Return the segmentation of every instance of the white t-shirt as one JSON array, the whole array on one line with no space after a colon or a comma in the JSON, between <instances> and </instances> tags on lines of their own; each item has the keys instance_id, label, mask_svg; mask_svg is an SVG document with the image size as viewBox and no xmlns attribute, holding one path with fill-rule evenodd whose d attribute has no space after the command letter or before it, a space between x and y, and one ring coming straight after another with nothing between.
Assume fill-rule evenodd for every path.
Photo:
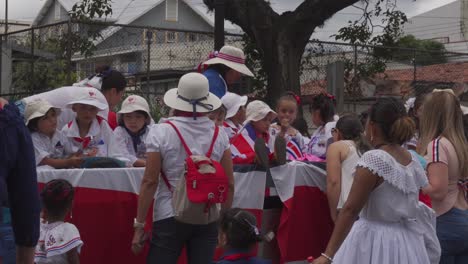
<instances>
[{"instance_id":1,"label":"white t-shirt","mask_svg":"<svg viewBox=\"0 0 468 264\"><path fill-rule=\"evenodd\" d=\"M124 127L119 126L113 131L113 135L111 143L109 147L109 156L120 160L126 163L127 167L132 167L137 159L146 159L146 138L151 127L148 126L145 133L140 136L141 142L137 147L137 151L134 150L133 142L131 137Z\"/></svg>"},{"instance_id":2,"label":"white t-shirt","mask_svg":"<svg viewBox=\"0 0 468 264\"><path fill-rule=\"evenodd\" d=\"M152 127L147 137L147 152L157 152L161 154L162 164L162 170L165 174L171 186L174 189L183 172L186 157L186 153L178 136L173 127L168 124L162 123ZM173 123L178 129L193 154L206 154L212 141L215 127L214 123L207 117L198 117L196 121L191 117L172 117L167 119ZM156 193L153 211L153 221L162 220L174 216L173 208L171 202L172 193L161 178ZM224 130L220 128L218 136L214 145L211 157L213 160L220 161L225 151L229 149L229 140Z\"/></svg>"},{"instance_id":3,"label":"white t-shirt","mask_svg":"<svg viewBox=\"0 0 468 264\"><path fill-rule=\"evenodd\" d=\"M314 155L320 158L325 158L328 144L330 144L332 139L332 135L331 131L336 125L336 121L326 123L324 126L321 126L316 129L311 137L310 141L307 148L307 153Z\"/></svg>"},{"instance_id":4,"label":"white t-shirt","mask_svg":"<svg viewBox=\"0 0 468 264\"><path fill-rule=\"evenodd\" d=\"M65 141L63 135L61 131L57 130L51 139L46 135L39 132L35 132L31 133L31 137L33 142L35 153L36 166L45 158L61 159L65 157L64 143Z\"/></svg>"},{"instance_id":5,"label":"white t-shirt","mask_svg":"<svg viewBox=\"0 0 468 264\"><path fill-rule=\"evenodd\" d=\"M30 102L38 99L42 99L46 101L53 106L61 109L62 111L58 118L58 128L63 127L76 117L76 113L70 109L65 107L68 103L76 99L77 91L78 89L82 89L83 87L70 86L66 86L49 91L27 97L21 100L26 104ZM100 91L96 89L96 95L99 101L102 103L108 104L106 98ZM97 114L107 120L108 116L109 109L101 111Z\"/></svg>"},{"instance_id":6,"label":"white t-shirt","mask_svg":"<svg viewBox=\"0 0 468 264\"><path fill-rule=\"evenodd\" d=\"M50 224L46 223L40 223L40 236L35 251L35 263L40 264L46 263L49 264L64 264L68 263L67 256L67 252L75 248L80 252L83 242L80 237L79 231L73 224L61 222L55 222Z\"/></svg>"},{"instance_id":7,"label":"white t-shirt","mask_svg":"<svg viewBox=\"0 0 468 264\"><path fill-rule=\"evenodd\" d=\"M70 155L82 150L85 155L90 152L94 149L97 149L96 157L108 157L108 148L113 136L113 131L105 120L98 121L97 117L92 123L89 131L87 135L84 140L89 139L89 143L82 142L74 138L80 138L79 129L76 120L71 121L71 122L63 127L62 131L64 138L64 146L66 155Z\"/></svg>"},{"instance_id":8,"label":"white t-shirt","mask_svg":"<svg viewBox=\"0 0 468 264\"><path fill-rule=\"evenodd\" d=\"M286 133L284 137L287 144L287 156L289 160L295 160L301 157L302 157L302 155L306 150L306 146L304 140L304 138L300 132L296 130L296 133L297 134L293 135ZM269 148L274 151L274 143L276 139L281 130L277 128L278 124L274 123L269 129L270 139L269 144ZM300 152L298 153L295 152Z\"/></svg>"}]
</instances>

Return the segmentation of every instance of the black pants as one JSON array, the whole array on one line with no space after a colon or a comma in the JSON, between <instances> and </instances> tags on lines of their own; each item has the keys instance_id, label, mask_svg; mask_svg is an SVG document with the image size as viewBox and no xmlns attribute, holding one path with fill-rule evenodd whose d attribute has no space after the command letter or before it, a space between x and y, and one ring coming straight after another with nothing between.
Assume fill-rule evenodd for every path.
<instances>
[{"instance_id":1,"label":"black pants","mask_svg":"<svg viewBox=\"0 0 468 264\"><path fill-rule=\"evenodd\" d=\"M212 263L213 257L217 243L217 222L206 225L194 225L182 223L177 221L173 217L153 222L152 238L149 253L147 259L147 264L176 264L179 257L184 246L186 246L187 254L188 264L203 264Z\"/></svg>"}]
</instances>

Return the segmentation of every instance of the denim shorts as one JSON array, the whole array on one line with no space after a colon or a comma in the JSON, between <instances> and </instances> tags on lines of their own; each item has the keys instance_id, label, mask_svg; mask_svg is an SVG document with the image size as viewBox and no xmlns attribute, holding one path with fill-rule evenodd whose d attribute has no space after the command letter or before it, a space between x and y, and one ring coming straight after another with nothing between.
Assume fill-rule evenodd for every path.
<instances>
[{"instance_id":1,"label":"denim shorts","mask_svg":"<svg viewBox=\"0 0 468 264\"><path fill-rule=\"evenodd\" d=\"M218 231L216 222L205 225L194 225L182 223L172 217L166 219L160 220L153 223L152 237L150 245L150 250L147 259L147 264L176 264L177 260L181 253L183 248L186 247L188 264L203 264L212 263L212 261L217 243L217 239Z\"/></svg>"},{"instance_id":2,"label":"denim shorts","mask_svg":"<svg viewBox=\"0 0 468 264\"><path fill-rule=\"evenodd\" d=\"M442 253L440 264L468 264L468 210L462 210L457 208L453 208L437 218L437 235L441 245Z\"/></svg>"},{"instance_id":3,"label":"denim shorts","mask_svg":"<svg viewBox=\"0 0 468 264\"><path fill-rule=\"evenodd\" d=\"M0 259L4 260L3 261L3 264L14 264L16 260L16 251L15 253L16 248L14 238L13 232L12 228L10 224L0 224Z\"/></svg>"}]
</instances>

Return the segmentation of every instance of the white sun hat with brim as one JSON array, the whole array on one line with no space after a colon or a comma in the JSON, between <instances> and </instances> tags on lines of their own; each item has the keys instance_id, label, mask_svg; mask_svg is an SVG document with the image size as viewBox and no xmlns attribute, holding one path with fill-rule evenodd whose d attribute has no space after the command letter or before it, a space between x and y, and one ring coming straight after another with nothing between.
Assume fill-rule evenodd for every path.
<instances>
[{"instance_id":1,"label":"white sun hat with brim","mask_svg":"<svg viewBox=\"0 0 468 264\"><path fill-rule=\"evenodd\" d=\"M237 94L229 92L227 92L221 99L223 105L225 106L227 110L226 115L226 119L230 118L237 114L241 106L245 106L247 104L248 98L247 96L241 96Z\"/></svg>"},{"instance_id":2,"label":"white sun hat with brim","mask_svg":"<svg viewBox=\"0 0 468 264\"><path fill-rule=\"evenodd\" d=\"M265 102L258 100L256 100L251 102L247 105L246 112L246 121L243 123L245 124L249 123L251 121L257 121L261 120L271 113L274 115L273 118L277 117L277 113L270 108Z\"/></svg>"},{"instance_id":3,"label":"white sun hat with brim","mask_svg":"<svg viewBox=\"0 0 468 264\"><path fill-rule=\"evenodd\" d=\"M36 118L42 117L45 116L50 109L54 109L58 115L60 114L61 110L58 108L53 107L53 106L46 101L42 99L37 99L39 100L30 101L30 102L26 104L24 117L25 115L25 124L28 125L30 121Z\"/></svg>"},{"instance_id":4,"label":"white sun hat with brim","mask_svg":"<svg viewBox=\"0 0 468 264\"><path fill-rule=\"evenodd\" d=\"M248 76L253 77L254 75L251 70L246 67L245 62L245 57L244 52L240 49L235 47L229 46L223 46L219 52L215 52L211 55L215 57L203 62L203 65L222 64L238 72Z\"/></svg>"},{"instance_id":5,"label":"white sun hat with brim","mask_svg":"<svg viewBox=\"0 0 468 264\"><path fill-rule=\"evenodd\" d=\"M75 104L82 104L94 106L100 110L105 110L109 108L108 105L107 101L103 102L102 98L106 99L105 98L99 90L95 88L87 87L82 87L76 91L75 99L71 101L66 104L66 107L70 108Z\"/></svg>"},{"instance_id":6,"label":"white sun hat with brim","mask_svg":"<svg viewBox=\"0 0 468 264\"><path fill-rule=\"evenodd\" d=\"M204 75L197 73L189 73L182 76L178 83L178 87L171 89L165 93L163 100L166 105L174 109L186 112L201 113L205 113L213 111L217 109L221 106L221 100L215 95L209 92L209 85L208 80Z\"/></svg>"}]
</instances>

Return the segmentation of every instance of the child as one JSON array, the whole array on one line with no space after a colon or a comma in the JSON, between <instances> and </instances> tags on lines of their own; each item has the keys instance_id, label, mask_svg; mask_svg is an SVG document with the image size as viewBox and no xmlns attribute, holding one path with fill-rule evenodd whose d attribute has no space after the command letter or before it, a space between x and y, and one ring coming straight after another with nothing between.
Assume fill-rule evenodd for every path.
<instances>
[{"instance_id":1,"label":"child","mask_svg":"<svg viewBox=\"0 0 468 264\"><path fill-rule=\"evenodd\" d=\"M35 258L35 263L61 263L74 264L79 263L79 255L83 242L80 237L78 229L72 224L64 222L65 217L71 209L74 196L74 190L71 184L67 181L62 179L54 180L47 183L41 193L41 198L43 206L43 212L44 220L41 224L39 241L36 247Z\"/></svg>"},{"instance_id":2,"label":"child","mask_svg":"<svg viewBox=\"0 0 468 264\"><path fill-rule=\"evenodd\" d=\"M60 113L60 110L51 106L47 101L40 99L35 101L32 101L26 105L25 114L26 124L29 129L30 130L35 152L36 166L46 165L55 168L68 168L79 167L83 160L79 156L73 155L67 157L64 152L64 140L61 131L57 131L57 117Z\"/></svg>"},{"instance_id":3,"label":"child","mask_svg":"<svg viewBox=\"0 0 468 264\"><path fill-rule=\"evenodd\" d=\"M121 110L118 112L119 120L119 126L114 130L112 142L109 148L109 156L113 157L125 162L128 167L145 167L146 163L146 150L145 141L149 130L150 116L149 106L147 102L143 97L136 95L131 95L123 101Z\"/></svg>"},{"instance_id":4,"label":"child","mask_svg":"<svg viewBox=\"0 0 468 264\"><path fill-rule=\"evenodd\" d=\"M245 106L248 100L247 96L240 96L234 93L228 92L221 99L224 106L226 107L227 111L226 115L226 119L223 125L227 134L230 140L235 135L242 129L242 125L246 119L246 113Z\"/></svg>"},{"instance_id":5,"label":"child","mask_svg":"<svg viewBox=\"0 0 468 264\"><path fill-rule=\"evenodd\" d=\"M268 264L272 261L255 258L253 252L257 242L263 241L258 229L256 226L257 221L254 215L246 211L244 211L238 208L233 208L226 211L222 216L219 223L218 242L221 247L226 251L217 264Z\"/></svg>"},{"instance_id":6,"label":"child","mask_svg":"<svg viewBox=\"0 0 468 264\"><path fill-rule=\"evenodd\" d=\"M98 91L94 88L81 88L74 101L68 103L66 106L72 109L76 114L76 118L63 127L62 132L64 134L65 140L64 144L65 152L68 155L78 152L82 153L86 157L107 157L108 153L108 146L112 137L112 131L107 122L97 115L98 111L107 109L109 106L103 103L98 100L97 95Z\"/></svg>"},{"instance_id":7,"label":"child","mask_svg":"<svg viewBox=\"0 0 468 264\"><path fill-rule=\"evenodd\" d=\"M297 116L297 112L299 103L299 97L292 93L287 93L279 98L277 103L278 123L271 124L270 131L270 136L274 139L270 141L276 142L276 137L280 137L285 139L286 143L286 151L288 155L288 160L294 160L299 159L303 157L303 153L305 146L304 140L301 134L292 125Z\"/></svg>"},{"instance_id":8,"label":"child","mask_svg":"<svg viewBox=\"0 0 468 264\"><path fill-rule=\"evenodd\" d=\"M255 100L248 104L246 112L247 115L245 125L239 133L231 139L231 150L234 164L253 164L256 160L256 150L261 148L261 153L258 158L260 158L259 162L263 165L269 163L268 159L272 158L272 153L268 146L270 145L270 138L269 129L272 121L277 115L267 104L259 100Z\"/></svg>"},{"instance_id":9,"label":"child","mask_svg":"<svg viewBox=\"0 0 468 264\"><path fill-rule=\"evenodd\" d=\"M321 94L315 97L310 107L310 111L312 116L312 121L317 128L313 134L307 148L307 153L315 156L322 159L325 159L327 147L332 138L331 131L335 124L334 119L335 112L334 105L334 100L332 96L325 94Z\"/></svg>"},{"instance_id":10,"label":"child","mask_svg":"<svg viewBox=\"0 0 468 264\"><path fill-rule=\"evenodd\" d=\"M337 122L336 127L332 129L332 133L334 141L328 148L326 161L327 163L327 193L330 209L331 217L335 222L338 212L338 210L342 208L347 198L354 179L355 169L360 156L371 148L364 138L363 134L364 130L358 117L357 116L348 114L340 118Z\"/></svg>"}]
</instances>

